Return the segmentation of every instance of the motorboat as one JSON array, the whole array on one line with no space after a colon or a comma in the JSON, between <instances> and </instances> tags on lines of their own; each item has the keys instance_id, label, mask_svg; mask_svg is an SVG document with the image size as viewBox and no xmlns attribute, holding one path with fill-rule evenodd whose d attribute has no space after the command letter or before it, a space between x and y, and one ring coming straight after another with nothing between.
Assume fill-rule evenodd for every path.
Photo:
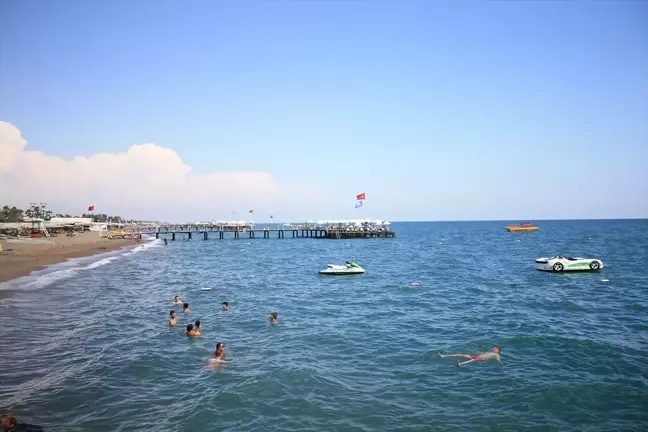
<instances>
[{"instance_id":1,"label":"motorboat","mask_svg":"<svg viewBox=\"0 0 648 432\"><path fill-rule=\"evenodd\" d=\"M597 271L603 268L603 262L599 259L573 257L557 256L556 257L544 258L539 258L535 260L537 270L553 272L574 271Z\"/></svg>"},{"instance_id":2,"label":"motorboat","mask_svg":"<svg viewBox=\"0 0 648 432\"><path fill-rule=\"evenodd\" d=\"M366 271L358 264L354 262L346 262L344 265L328 264L327 268L319 272L320 274L331 275L341 275L362 274Z\"/></svg>"},{"instance_id":3,"label":"motorboat","mask_svg":"<svg viewBox=\"0 0 648 432\"><path fill-rule=\"evenodd\" d=\"M506 227L507 231L512 232L522 231L525 232L535 231L539 230L539 227L535 226L534 227L531 223L525 222L527 223L522 223L518 225L514 225L508 226Z\"/></svg>"}]
</instances>

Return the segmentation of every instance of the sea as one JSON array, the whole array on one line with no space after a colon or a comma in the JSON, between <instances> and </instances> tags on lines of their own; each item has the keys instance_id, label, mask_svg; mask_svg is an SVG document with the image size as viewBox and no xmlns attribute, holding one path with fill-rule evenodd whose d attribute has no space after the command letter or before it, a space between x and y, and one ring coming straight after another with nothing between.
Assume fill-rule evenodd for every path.
<instances>
[{"instance_id":1,"label":"sea","mask_svg":"<svg viewBox=\"0 0 648 432\"><path fill-rule=\"evenodd\" d=\"M648 220L537 221L538 232L506 232L507 222L442 222L392 223L396 238L340 240L294 238L250 239L169 240L167 246L151 237L141 246L93 257L72 260L0 285L0 414L10 409L19 420L43 431L542 431L648 431ZM556 255L602 258L605 267L599 272L558 274L536 271L535 258ZM501 362L493 361L456 366L454 358L441 358L437 353L480 353L496 344L501 346ZM322 276L318 270L348 260L357 262L367 270L363 276ZM204 368L218 341L225 344L226 361L217 368ZM198 319L202 322L202 337L186 338L184 327ZM190 315L171 303L176 294L190 304ZM170 329L167 319L171 310L178 312L178 326ZM269 312L278 312L278 325L269 325ZM228 312L220 309L224 300L230 304Z\"/></svg>"}]
</instances>

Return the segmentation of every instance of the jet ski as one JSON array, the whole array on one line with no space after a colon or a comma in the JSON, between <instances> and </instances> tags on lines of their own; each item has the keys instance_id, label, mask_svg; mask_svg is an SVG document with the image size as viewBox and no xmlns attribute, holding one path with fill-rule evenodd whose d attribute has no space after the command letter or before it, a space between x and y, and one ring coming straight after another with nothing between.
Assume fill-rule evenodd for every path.
<instances>
[{"instance_id":1,"label":"jet ski","mask_svg":"<svg viewBox=\"0 0 648 432\"><path fill-rule=\"evenodd\" d=\"M328 264L327 268L319 272L320 274L337 275L362 274L366 272L360 265L354 262L349 262L347 261L344 265Z\"/></svg>"}]
</instances>

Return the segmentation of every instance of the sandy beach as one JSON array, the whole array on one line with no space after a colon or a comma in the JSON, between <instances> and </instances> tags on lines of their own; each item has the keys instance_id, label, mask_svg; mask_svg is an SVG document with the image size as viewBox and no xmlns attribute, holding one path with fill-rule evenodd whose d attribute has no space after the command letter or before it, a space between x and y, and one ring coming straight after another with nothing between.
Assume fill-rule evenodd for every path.
<instances>
[{"instance_id":1,"label":"sandy beach","mask_svg":"<svg viewBox=\"0 0 648 432\"><path fill-rule=\"evenodd\" d=\"M1 249L0 256L0 282L27 275L33 271L38 270L45 266L62 262L69 258L78 258L103 253L123 247L135 244L134 240L126 240L120 239L112 240L101 238L98 232L81 233L74 237L60 236L50 238L34 239L23 239L18 242L0 240Z\"/></svg>"}]
</instances>

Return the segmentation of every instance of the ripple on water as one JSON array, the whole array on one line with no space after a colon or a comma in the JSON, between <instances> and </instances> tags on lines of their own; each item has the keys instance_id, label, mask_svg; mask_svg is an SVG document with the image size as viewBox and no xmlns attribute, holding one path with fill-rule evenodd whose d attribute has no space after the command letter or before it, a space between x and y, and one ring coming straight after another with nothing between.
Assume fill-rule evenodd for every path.
<instances>
[{"instance_id":1,"label":"ripple on water","mask_svg":"<svg viewBox=\"0 0 648 432\"><path fill-rule=\"evenodd\" d=\"M503 430L620 430L647 429L645 352L648 345L648 318L645 303L648 276L639 263L646 262L646 221L543 222L541 231L516 236L503 230L504 223L418 223L394 225L400 235L396 239L343 242L319 240L280 240L170 242L167 247L152 246L115 255L67 263L14 285L3 295L0 322L4 339L14 348L3 356L0 406L11 406L19 417L58 431L136 430L430 430L498 429ZM601 274L557 275L534 271L534 258L557 253L603 257L607 265ZM503 347L503 363L476 364L456 369L453 359L440 359L436 352L479 352L497 343ZM359 278L327 278L316 273L325 265L349 259L362 263L368 272ZM203 368L218 341L225 342L231 362L211 371ZM204 335L192 341L184 336L184 325L200 318ZM190 316L170 302L175 294L191 304ZM169 328L166 322L170 309L178 312L178 328ZM270 310L279 312L279 324L271 327L267 321ZM230 311L220 311L222 301L230 302ZM414 280L422 282L422 288L407 285ZM601 285L602 277L615 282Z\"/></svg>"}]
</instances>

